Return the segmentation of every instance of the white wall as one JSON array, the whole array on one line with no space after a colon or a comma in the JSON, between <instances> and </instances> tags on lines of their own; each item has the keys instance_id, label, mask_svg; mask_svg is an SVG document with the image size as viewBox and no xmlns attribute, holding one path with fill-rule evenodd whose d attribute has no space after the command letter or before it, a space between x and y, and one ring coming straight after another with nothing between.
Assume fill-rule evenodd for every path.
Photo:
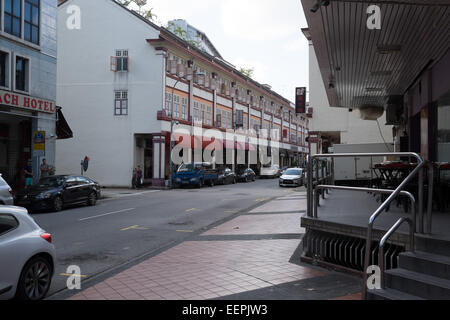
<instances>
[{"instance_id":1,"label":"white wall","mask_svg":"<svg viewBox=\"0 0 450 320\"><path fill-rule=\"evenodd\" d=\"M313 109L313 116L310 120L310 131L341 131L341 143L345 144L366 143L378 143L383 142L376 121L363 120L358 117L358 111L349 112L348 108L342 108L330 107L328 101L324 85L319 68L317 58L315 54L314 48L310 43L309 57L310 65L309 69L310 85L310 105ZM378 119L384 139L389 143L393 143L392 126L385 126L386 120L385 115Z\"/></svg>"},{"instance_id":2,"label":"white wall","mask_svg":"<svg viewBox=\"0 0 450 320\"><path fill-rule=\"evenodd\" d=\"M73 139L57 141L56 166L58 173L80 173L80 160L86 155L91 158L89 169L86 175L107 186L126 186L130 184L134 159L134 134L160 132L161 128L156 118L157 110L161 110L163 101L163 57L156 54L154 48L147 43L145 39L156 38L160 32L109 0L71 0L58 8L58 55L57 86L57 104L61 106L74 135ZM129 73L120 74L110 71L110 57L115 55L115 49L127 49L129 53ZM114 90L128 90L128 116L114 116ZM81 10L81 30L70 30L66 27L67 9L69 5L78 5Z\"/></svg>"}]
</instances>

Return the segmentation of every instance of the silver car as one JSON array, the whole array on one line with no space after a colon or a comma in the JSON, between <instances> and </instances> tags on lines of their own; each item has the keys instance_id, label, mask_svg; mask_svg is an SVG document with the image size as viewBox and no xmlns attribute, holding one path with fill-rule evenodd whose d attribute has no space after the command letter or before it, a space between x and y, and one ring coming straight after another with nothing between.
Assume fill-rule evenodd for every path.
<instances>
[{"instance_id":1,"label":"silver car","mask_svg":"<svg viewBox=\"0 0 450 320\"><path fill-rule=\"evenodd\" d=\"M11 188L7 183L2 177L1 172L0 174L0 205L13 205L14 200L13 199L13 193Z\"/></svg>"},{"instance_id":2,"label":"silver car","mask_svg":"<svg viewBox=\"0 0 450 320\"><path fill-rule=\"evenodd\" d=\"M288 168L279 179L279 186L302 186L304 183L303 170L300 168Z\"/></svg>"},{"instance_id":3,"label":"silver car","mask_svg":"<svg viewBox=\"0 0 450 320\"><path fill-rule=\"evenodd\" d=\"M0 206L0 300L14 298L26 300L39 300L45 297L50 287L54 270L55 254L55 248L51 241L51 235L40 228L24 208L12 206Z\"/></svg>"}]
</instances>

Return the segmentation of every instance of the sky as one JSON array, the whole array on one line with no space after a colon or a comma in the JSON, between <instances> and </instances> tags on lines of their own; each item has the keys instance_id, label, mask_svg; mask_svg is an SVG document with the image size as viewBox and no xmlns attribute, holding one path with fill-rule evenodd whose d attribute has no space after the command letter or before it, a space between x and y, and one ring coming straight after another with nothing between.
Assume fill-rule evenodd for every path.
<instances>
[{"instance_id":1,"label":"sky","mask_svg":"<svg viewBox=\"0 0 450 320\"><path fill-rule=\"evenodd\" d=\"M168 20L177 19L183 19L196 28L205 33L224 59L237 67L254 68L253 79L262 84L270 84L273 90L291 101L295 101L295 88L304 86L308 87L308 42L300 30L307 25L300 0L156 0L148 0L147 7L152 8L158 24L167 25Z\"/></svg>"}]
</instances>

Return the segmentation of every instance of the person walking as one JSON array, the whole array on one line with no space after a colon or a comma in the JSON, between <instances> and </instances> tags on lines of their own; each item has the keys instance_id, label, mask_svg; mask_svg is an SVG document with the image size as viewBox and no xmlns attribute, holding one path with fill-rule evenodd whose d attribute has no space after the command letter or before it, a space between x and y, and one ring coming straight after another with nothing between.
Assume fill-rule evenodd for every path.
<instances>
[{"instance_id":1,"label":"person walking","mask_svg":"<svg viewBox=\"0 0 450 320\"><path fill-rule=\"evenodd\" d=\"M138 188L141 188L143 184L143 174L140 166L138 165L136 173L137 185Z\"/></svg>"},{"instance_id":2,"label":"person walking","mask_svg":"<svg viewBox=\"0 0 450 320\"><path fill-rule=\"evenodd\" d=\"M33 179L32 166L32 162L30 158L27 162L27 165L25 165L24 170L25 188L29 188L28 187L33 185Z\"/></svg>"},{"instance_id":3,"label":"person walking","mask_svg":"<svg viewBox=\"0 0 450 320\"><path fill-rule=\"evenodd\" d=\"M136 189L137 187L137 169L135 168L133 169L132 180L132 189Z\"/></svg>"},{"instance_id":4,"label":"person walking","mask_svg":"<svg viewBox=\"0 0 450 320\"><path fill-rule=\"evenodd\" d=\"M44 158L40 167L41 174L40 177L46 177L50 175L51 167L46 163L46 159Z\"/></svg>"}]
</instances>

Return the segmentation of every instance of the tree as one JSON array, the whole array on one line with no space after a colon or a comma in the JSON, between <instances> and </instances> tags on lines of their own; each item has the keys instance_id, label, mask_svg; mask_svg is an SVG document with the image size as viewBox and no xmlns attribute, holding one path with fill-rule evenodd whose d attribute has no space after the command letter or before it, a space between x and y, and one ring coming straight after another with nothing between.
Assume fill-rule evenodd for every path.
<instances>
[{"instance_id":1,"label":"tree","mask_svg":"<svg viewBox=\"0 0 450 320\"><path fill-rule=\"evenodd\" d=\"M128 8L133 5L137 6L139 10L135 11L138 13L149 20L154 21L157 17L153 12L153 8L148 9L142 8L147 5L147 0L115 0L117 1L123 5Z\"/></svg>"},{"instance_id":2,"label":"tree","mask_svg":"<svg viewBox=\"0 0 450 320\"><path fill-rule=\"evenodd\" d=\"M183 40L189 43L190 44L194 47L201 49L201 41L197 35L197 40L193 40L191 39L187 36L187 32L179 26L177 26L172 22L168 22L167 29L176 35Z\"/></svg>"},{"instance_id":3,"label":"tree","mask_svg":"<svg viewBox=\"0 0 450 320\"><path fill-rule=\"evenodd\" d=\"M250 78L252 78L254 70L254 68L247 68L241 67L239 70L241 73Z\"/></svg>"}]
</instances>

